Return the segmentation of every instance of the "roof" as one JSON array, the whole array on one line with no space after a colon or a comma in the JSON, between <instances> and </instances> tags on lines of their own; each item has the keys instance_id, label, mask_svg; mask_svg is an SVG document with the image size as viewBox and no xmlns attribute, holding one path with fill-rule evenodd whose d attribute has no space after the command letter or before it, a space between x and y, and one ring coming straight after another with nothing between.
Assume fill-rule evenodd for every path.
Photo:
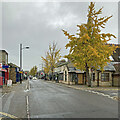
<instances>
[{"instance_id":1,"label":"roof","mask_svg":"<svg viewBox=\"0 0 120 120\"><path fill-rule=\"evenodd\" d=\"M7 50L0 50L0 52L6 52L4 53L9 54L5 51Z\"/></svg>"},{"instance_id":2,"label":"roof","mask_svg":"<svg viewBox=\"0 0 120 120\"><path fill-rule=\"evenodd\" d=\"M76 73L84 73L86 71L82 71L78 69L77 68Z\"/></svg>"},{"instance_id":3,"label":"roof","mask_svg":"<svg viewBox=\"0 0 120 120\"><path fill-rule=\"evenodd\" d=\"M118 47L115 51L112 56L115 62L120 62L120 44L114 44L115 46L119 46ZM112 45L111 43L110 45Z\"/></svg>"},{"instance_id":4,"label":"roof","mask_svg":"<svg viewBox=\"0 0 120 120\"><path fill-rule=\"evenodd\" d=\"M8 63L9 66L12 67L16 67L20 68L20 67L12 63Z\"/></svg>"},{"instance_id":5,"label":"roof","mask_svg":"<svg viewBox=\"0 0 120 120\"><path fill-rule=\"evenodd\" d=\"M61 63L57 63L57 67L62 67L60 66L66 65L69 63L67 62L59 62Z\"/></svg>"},{"instance_id":6,"label":"roof","mask_svg":"<svg viewBox=\"0 0 120 120\"><path fill-rule=\"evenodd\" d=\"M72 62L68 61L69 62L59 63L58 67L60 67L66 65L67 65L68 71L69 72L82 73L83 73L85 72L78 69L76 69L76 68L73 64ZM61 73L61 72L60 71L60 73Z\"/></svg>"},{"instance_id":7,"label":"roof","mask_svg":"<svg viewBox=\"0 0 120 120\"><path fill-rule=\"evenodd\" d=\"M113 64L116 70L116 72L119 72L120 74L120 62L111 62L112 66Z\"/></svg>"},{"instance_id":8,"label":"roof","mask_svg":"<svg viewBox=\"0 0 120 120\"><path fill-rule=\"evenodd\" d=\"M107 66L104 67L104 70L107 71L116 71L116 70L112 63L107 63ZM101 70L99 69L98 69L96 70Z\"/></svg>"}]
</instances>

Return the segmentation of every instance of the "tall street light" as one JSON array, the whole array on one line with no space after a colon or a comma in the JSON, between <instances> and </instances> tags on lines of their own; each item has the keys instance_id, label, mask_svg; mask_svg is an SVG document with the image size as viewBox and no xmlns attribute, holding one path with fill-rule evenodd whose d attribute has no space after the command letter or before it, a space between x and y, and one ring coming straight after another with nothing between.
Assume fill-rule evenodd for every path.
<instances>
[{"instance_id":1,"label":"tall street light","mask_svg":"<svg viewBox=\"0 0 120 120\"><path fill-rule=\"evenodd\" d=\"M22 50L25 49L29 49L29 46L22 47L22 44L20 44L20 71L22 71ZM22 83L22 75L21 73L20 79L20 83Z\"/></svg>"}]
</instances>

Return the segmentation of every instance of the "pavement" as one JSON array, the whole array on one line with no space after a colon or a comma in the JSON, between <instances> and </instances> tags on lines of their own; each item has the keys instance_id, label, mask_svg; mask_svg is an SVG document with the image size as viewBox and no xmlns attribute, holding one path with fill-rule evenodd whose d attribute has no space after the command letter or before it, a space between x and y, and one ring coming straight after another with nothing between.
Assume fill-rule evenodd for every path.
<instances>
[{"instance_id":1,"label":"pavement","mask_svg":"<svg viewBox=\"0 0 120 120\"><path fill-rule=\"evenodd\" d=\"M26 103L25 98L26 94L25 90L26 90L28 85L28 81L24 80L26 81L22 81L24 82L21 84L19 82L8 87L9 86L4 85L2 89L0 89L0 106L1 104L0 109L0 120L2 119L3 120L21 120L21 118L25 118L26 116Z\"/></svg>"},{"instance_id":2,"label":"pavement","mask_svg":"<svg viewBox=\"0 0 120 120\"><path fill-rule=\"evenodd\" d=\"M13 91L18 91L22 88L21 87L23 88L26 87L26 86L28 83L27 79L26 81L25 79L22 83L24 84L20 84L20 82L15 83L17 84L12 84L12 86L10 86L4 85L2 89L2 95L7 94L5 93L9 93Z\"/></svg>"}]
</instances>

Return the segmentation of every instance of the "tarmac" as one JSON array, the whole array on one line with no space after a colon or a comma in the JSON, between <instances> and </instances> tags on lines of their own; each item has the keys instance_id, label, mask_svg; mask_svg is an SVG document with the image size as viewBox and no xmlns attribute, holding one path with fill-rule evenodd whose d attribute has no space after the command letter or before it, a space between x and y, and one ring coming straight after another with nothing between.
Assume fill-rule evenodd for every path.
<instances>
[{"instance_id":1,"label":"tarmac","mask_svg":"<svg viewBox=\"0 0 120 120\"><path fill-rule=\"evenodd\" d=\"M50 82L61 85L71 88L78 90L82 90L90 92L97 94L104 95L105 97L105 95L112 98L112 99L119 100L120 102L120 87L103 87L99 86L101 87L97 87L93 86L95 87L91 86L93 87L89 87L86 85L70 85L63 83L57 83L54 81L47 81L45 82ZM28 82L28 80L26 80L22 81L26 83L24 84L20 84L19 82L15 84L11 85L13 86L8 86L4 85L3 88L0 88L0 97L4 95L5 94L10 93L8 92L15 91L21 89L21 87L25 87L29 85L26 84L30 84Z\"/></svg>"}]
</instances>

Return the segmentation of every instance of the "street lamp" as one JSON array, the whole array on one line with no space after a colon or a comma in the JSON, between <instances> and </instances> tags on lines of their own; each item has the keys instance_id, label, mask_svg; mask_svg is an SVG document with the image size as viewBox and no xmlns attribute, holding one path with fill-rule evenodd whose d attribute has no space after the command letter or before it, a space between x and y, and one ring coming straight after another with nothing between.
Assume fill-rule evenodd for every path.
<instances>
[{"instance_id":1,"label":"street lamp","mask_svg":"<svg viewBox=\"0 0 120 120\"><path fill-rule=\"evenodd\" d=\"M29 46L23 47L22 48L22 44L20 44L20 71L22 71L22 50L25 49L29 49ZM20 83L22 83L22 75L21 73L20 79Z\"/></svg>"}]
</instances>

